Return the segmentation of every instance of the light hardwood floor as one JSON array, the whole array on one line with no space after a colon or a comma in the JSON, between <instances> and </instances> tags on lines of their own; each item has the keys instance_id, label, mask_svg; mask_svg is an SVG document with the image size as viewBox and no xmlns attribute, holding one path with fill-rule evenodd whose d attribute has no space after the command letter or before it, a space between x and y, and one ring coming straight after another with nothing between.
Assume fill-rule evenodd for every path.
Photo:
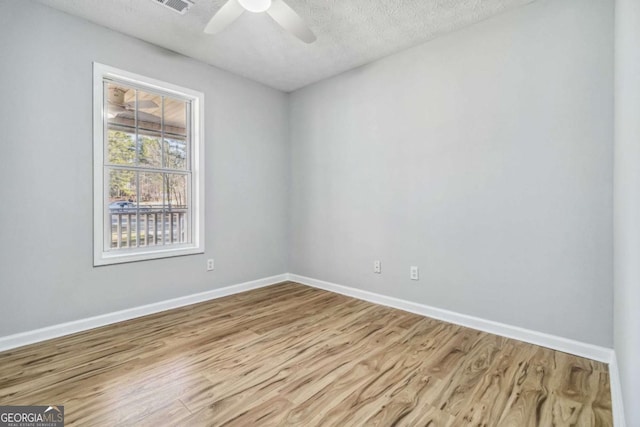
<instances>
[{"instance_id":1,"label":"light hardwood floor","mask_svg":"<svg viewBox=\"0 0 640 427\"><path fill-rule=\"evenodd\" d=\"M301 425L354 426L612 426L608 368L604 364L293 283L286 283L137 319L5 352L0 354L0 405L64 404L66 425L97 426Z\"/></svg>"}]
</instances>

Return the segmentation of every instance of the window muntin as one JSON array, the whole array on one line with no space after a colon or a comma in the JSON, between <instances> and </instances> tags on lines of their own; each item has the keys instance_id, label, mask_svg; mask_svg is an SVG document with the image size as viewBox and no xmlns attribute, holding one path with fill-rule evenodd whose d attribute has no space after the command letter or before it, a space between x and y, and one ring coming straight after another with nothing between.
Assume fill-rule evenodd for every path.
<instances>
[{"instance_id":1,"label":"window muntin","mask_svg":"<svg viewBox=\"0 0 640 427\"><path fill-rule=\"evenodd\" d=\"M102 141L94 141L95 148L102 150L102 156L96 156L94 168L99 168L103 182L101 194L94 194L94 209L101 209L102 219L99 225L95 214L97 239L102 241L95 244L94 264L97 265L203 252L202 225L202 206L200 197L203 193L201 152L201 106L202 94L176 92L176 87L139 76L133 82L129 72L122 76L108 67L95 64L97 69L94 75L94 93L100 83L103 91L98 94L101 119ZM94 179L101 180L97 170ZM148 86L144 80L153 82Z\"/></svg>"}]
</instances>

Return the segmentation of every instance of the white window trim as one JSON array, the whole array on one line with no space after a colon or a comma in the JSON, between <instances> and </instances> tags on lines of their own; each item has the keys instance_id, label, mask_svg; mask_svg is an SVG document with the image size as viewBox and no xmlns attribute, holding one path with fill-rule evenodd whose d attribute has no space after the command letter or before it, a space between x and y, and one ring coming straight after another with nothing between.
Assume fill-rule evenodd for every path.
<instances>
[{"instance_id":1,"label":"white window trim","mask_svg":"<svg viewBox=\"0 0 640 427\"><path fill-rule=\"evenodd\" d=\"M204 93L94 62L93 67L93 140L94 164L93 208L94 216L94 266L99 266L203 253L205 252L204 201ZM108 251L104 250L105 234L107 215L104 203L108 184L104 178L104 114L104 96L103 81L105 77L171 94L190 99L192 103L192 185L191 190L193 231L191 244L161 246L150 248L137 248L129 250Z\"/></svg>"}]
</instances>

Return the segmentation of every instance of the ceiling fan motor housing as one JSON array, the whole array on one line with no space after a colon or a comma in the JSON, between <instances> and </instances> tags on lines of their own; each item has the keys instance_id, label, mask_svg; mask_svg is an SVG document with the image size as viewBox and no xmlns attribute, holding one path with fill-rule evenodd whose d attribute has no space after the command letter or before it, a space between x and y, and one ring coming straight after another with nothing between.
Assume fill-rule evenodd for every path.
<instances>
[{"instance_id":1,"label":"ceiling fan motor housing","mask_svg":"<svg viewBox=\"0 0 640 427\"><path fill-rule=\"evenodd\" d=\"M116 105L125 105L124 97L127 90L117 86L109 85L108 88L108 101Z\"/></svg>"},{"instance_id":2,"label":"ceiling fan motor housing","mask_svg":"<svg viewBox=\"0 0 640 427\"><path fill-rule=\"evenodd\" d=\"M248 11L256 13L266 12L271 6L273 0L238 0L241 6Z\"/></svg>"}]
</instances>

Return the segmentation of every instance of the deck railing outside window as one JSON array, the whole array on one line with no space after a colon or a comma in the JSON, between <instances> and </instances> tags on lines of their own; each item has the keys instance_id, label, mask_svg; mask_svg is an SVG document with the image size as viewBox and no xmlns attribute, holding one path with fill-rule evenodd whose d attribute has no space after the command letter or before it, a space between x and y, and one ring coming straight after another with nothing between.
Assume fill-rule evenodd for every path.
<instances>
[{"instance_id":1,"label":"deck railing outside window","mask_svg":"<svg viewBox=\"0 0 640 427\"><path fill-rule=\"evenodd\" d=\"M110 208L111 228L111 248L129 248L188 243L188 206L174 206L168 209L162 206L147 206L141 205L139 209L135 207L115 208Z\"/></svg>"}]
</instances>

